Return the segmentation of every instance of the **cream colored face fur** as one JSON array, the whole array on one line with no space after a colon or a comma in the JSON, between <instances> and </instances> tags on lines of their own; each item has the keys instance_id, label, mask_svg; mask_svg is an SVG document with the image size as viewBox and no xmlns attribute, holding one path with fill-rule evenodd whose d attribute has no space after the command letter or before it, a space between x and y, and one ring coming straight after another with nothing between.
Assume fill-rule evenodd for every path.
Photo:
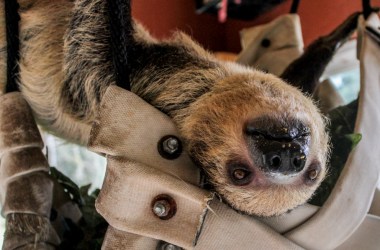
<instances>
[{"instance_id":1,"label":"cream colored face fur","mask_svg":"<svg viewBox=\"0 0 380 250\"><path fill-rule=\"evenodd\" d=\"M325 169L328 139L323 129L324 121L315 107L309 99L304 96L297 90L285 84L277 78L260 72L249 72L230 77L216 84L210 93L203 96L189 108L191 114L183 121L182 132L189 139L189 150L193 151L192 147L196 148L199 141L195 138L201 138L208 147L192 152L202 165L215 167L205 169L209 172L210 180L230 205L239 210L251 214L266 216L278 215L307 201L325 176ZM270 116L280 121L289 118L295 118L301 121L309 127L311 131L310 151L304 170L294 177L290 177L285 180L278 180L269 177L256 165L245 139L244 126L247 122L261 116ZM226 171L226 165L232 160L245 163L255 170L253 180L248 186L237 186L232 183ZM319 163L321 168L317 179L312 182L307 181L307 173L312 165Z\"/></svg>"},{"instance_id":2,"label":"cream colored face fur","mask_svg":"<svg viewBox=\"0 0 380 250\"><path fill-rule=\"evenodd\" d=\"M219 61L184 34L178 33L170 40L158 41L150 36L139 24L134 24L134 38L133 45L135 49L130 58L132 91L171 117L179 129L191 157L207 174L216 191L234 208L247 213L263 216L278 215L307 201L311 196L325 175L328 149L328 138L324 129L324 121L314 104L298 90L288 85L274 76L238 65ZM21 20L20 29L21 48L20 69L20 80L22 92L32 108L38 121L48 129L62 137L85 145L89 135L91 123L94 119L98 105L106 88L115 81L109 57L108 42L109 35L106 14L105 1L99 0L90 1L80 0L75 1L61 0L19 0ZM281 180L268 176L262 172L245 138L244 127L249 121L266 115L280 122L289 119L297 119L310 128L310 148L305 167L298 175ZM244 161L254 172L253 180L247 185L241 186L232 184L226 166L233 160ZM6 42L4 22L0 22L0 75L5 83ZM318 164L318 178L309 182L306 177L308 170ZM0 10L2 14L4 2L0 2Z\"/></svg>"}]
</instances>

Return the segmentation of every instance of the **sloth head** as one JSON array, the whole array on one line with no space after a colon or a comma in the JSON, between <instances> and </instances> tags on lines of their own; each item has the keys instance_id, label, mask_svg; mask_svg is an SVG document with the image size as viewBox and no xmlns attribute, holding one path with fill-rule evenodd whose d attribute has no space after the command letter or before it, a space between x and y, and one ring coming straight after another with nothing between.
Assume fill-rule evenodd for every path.
<instances>
[{"instance_id":1,"label":"sloth head","mask_svg":"<svg viewBox=\"0 0 380 250\"><path fill-rule=\"evenodd\" d=\"M163 43L172 47L164 50L158 42L152 42L151 48L156 49L159 56L156 61L149 53L150 60L139 77L134 90L155 106L172 117L180 131L190 157L208 175L208 180L227 203L239 211L260 216L272 216L281 214L307 201L312 195L326 175L326 161L329 150L324 118L311 100L296 89L273 75L265 73L233 63L219 61L184 34L178 33L171 41ZM165 50L171 52L163 54ZM137 86L149 86L143 88Z\"/></svg>"},{"instance_id":2,"label":"sloth head","mask_svg":"<svg viewBox=\"0 0 380 250\"><path fill-rule=\"evenodd\" d=\"M181 131L186 141L189 153L195 162L205 170L211 183L224 200L234 208L243 212L260 216L272 216L281 214L307 201L312 195L323 179L326 173L326 160L328 153L328 137L325 131L325 121L311 100L303 95L300 91L272 75L253 70L242 73L234 74L214 84L210 91L191 104L181 126Z\"/></svg>"}]
</instances>

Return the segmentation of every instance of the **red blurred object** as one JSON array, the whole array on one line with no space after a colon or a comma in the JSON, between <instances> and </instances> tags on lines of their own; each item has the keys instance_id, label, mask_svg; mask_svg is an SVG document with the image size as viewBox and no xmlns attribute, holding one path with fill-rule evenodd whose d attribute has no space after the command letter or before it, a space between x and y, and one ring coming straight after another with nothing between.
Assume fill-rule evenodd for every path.
<instances>
[{"instance_id":1,"label":"red blurred object","mask_svg":"<svg viewBox=\"0 0 380 250\"><path fill-rule=\"evenodd\" d=\"M224 23L227 19L228 0L222 0L221 2L221 6L218 12L218 18L219 22Z\"/></svg>"}]
</instances>

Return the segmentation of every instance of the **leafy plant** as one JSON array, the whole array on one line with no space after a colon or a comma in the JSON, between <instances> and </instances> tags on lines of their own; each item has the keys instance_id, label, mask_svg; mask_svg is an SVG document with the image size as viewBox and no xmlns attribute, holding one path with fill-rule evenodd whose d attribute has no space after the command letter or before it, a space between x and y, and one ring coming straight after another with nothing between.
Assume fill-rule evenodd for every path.
<instances>
[{"instance_id":1,"label":"leafy plant","mask_svg":"<svg viewBox=\"0 0 380 250\"><path fill-rule=\"evenodd\" d=\"M105 233L107 229L108 225L107 223L101 215L97 213L95 206L95 201L100 191L98 188L91 193L89 191L91 184L79 187L69 178L60 172L56 168L52 167L50 169L50 174L67 194L70 200L74 202L79 208L82 214L82 217L78 223L74 223L71 219L67 218L63 220L65 230L61 244L58 249L96 250L101 248Z\"/></svg>"},{"instance_id":2,"label":"leafy plant","mask_svg":"<svg viewBox=\"0 0 380 250\"><path fill-rule=\"evenodd\" d=\"M329 164L329 168L327 176L315 193L309 203L318 206L322 206L329 196L342 171L350 153L360 141L362 137L361 134L357 134L353 132L354 130L358 106L358 99L345 106L339 107L329 112L328 116L330 120L330 124L328 130L330 135L332 148L331 156Z\"/></svg>"}]
</instances>

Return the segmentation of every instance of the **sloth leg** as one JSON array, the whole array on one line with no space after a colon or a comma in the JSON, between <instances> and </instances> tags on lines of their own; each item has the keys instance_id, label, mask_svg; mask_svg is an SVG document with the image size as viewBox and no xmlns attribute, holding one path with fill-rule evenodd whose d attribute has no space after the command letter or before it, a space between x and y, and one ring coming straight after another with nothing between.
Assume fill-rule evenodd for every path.
<instances>
[{"instance_id":1,"label":"sloth leg","mask_svg":"<svg viewBox=\"0 0 380 250\"><path fill-rule=\"evenodd\" d=\"M360 14L361 13L354 13L347 18L344 22L328 35L320 37L308 46L303 55L291 63L285 70L280 77L291 84L300 88L304 93L312 94L318 85L319 83L319 79L323 73L327 65L331 60L336 51L348 40L357 27L357 20ZM304 70L308 68L308 72Z\"/></svg>"}]
</instances>

